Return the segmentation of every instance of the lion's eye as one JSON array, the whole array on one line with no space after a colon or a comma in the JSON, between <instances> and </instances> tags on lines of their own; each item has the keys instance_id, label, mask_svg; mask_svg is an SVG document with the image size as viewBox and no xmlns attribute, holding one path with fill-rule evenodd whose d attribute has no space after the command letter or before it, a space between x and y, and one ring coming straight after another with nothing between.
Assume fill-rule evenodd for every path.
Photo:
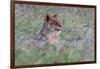
<instances>
[{"instance_id":1,"label":"lion's eye","mask_svg":"<svg viewBox=\"0 0 100 69\"><path fill-rule=\"evenodd\" d=\"M53 21L54 25L56 25L58 23L55 21Z\"/></svg>"}]
</instances>

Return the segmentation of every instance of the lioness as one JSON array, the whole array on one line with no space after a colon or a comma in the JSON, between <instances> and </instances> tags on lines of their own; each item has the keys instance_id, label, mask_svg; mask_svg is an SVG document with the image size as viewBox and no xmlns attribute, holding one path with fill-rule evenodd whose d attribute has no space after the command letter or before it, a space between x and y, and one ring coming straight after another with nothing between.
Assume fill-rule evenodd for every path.
<instances>
[{"instance_id":1,"label":"lioness","mask_svg":"<svg viewBox=\"0 0 100 69\"><path fill-rule=\"evenodd\" d=\"M46 44L54 45L54 44L58 43L59 39L59 35L60 35L62 25L61 24L59 17L56 15L52 15L54 16L47 14L45 17L43 26L38 34L35 35L35 37L29 40L28 42L31 42L30 44L31 44L31 46L37 47L41 47L46 46ZM32 40L32 43L31 41L30 40Z\"/></svg>"}]
</instances>

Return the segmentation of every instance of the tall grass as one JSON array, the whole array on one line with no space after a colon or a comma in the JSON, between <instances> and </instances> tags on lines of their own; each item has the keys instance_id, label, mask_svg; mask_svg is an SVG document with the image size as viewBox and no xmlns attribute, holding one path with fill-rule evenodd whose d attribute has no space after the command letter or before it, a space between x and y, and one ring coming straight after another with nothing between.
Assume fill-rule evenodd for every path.
<instances>
[{"instance_id":1,"label":"tall grass","mask_svg":"<svg viewBox=\"0 0 100 69\"><path fill-rule=\"evenodd\" d=\"M69 63L73 62L88 61L93 61L94 59L94 41L93 36L94 38L93 29L94 29L93 25L94 21L94 17L93 12L94 14L94 9L90 8L85 8L69 7L45 6L31 5L21 4L16 4L15 7L15 42L15 64L17 65L21 65L38 64L44 64L61 63ZM27 39L31 39L31 37L30 36L35 34L41 30L46 14L56 14L60 17L62 24L62 28L60 36L60 40L65 43L63 44L59 44L63 46L60 48L58 44L55 48L55 46L48 45L44 48L36 48L29 46L31 45L27 45L23 42L27 41Z\"/></svg>"}]
</instances>

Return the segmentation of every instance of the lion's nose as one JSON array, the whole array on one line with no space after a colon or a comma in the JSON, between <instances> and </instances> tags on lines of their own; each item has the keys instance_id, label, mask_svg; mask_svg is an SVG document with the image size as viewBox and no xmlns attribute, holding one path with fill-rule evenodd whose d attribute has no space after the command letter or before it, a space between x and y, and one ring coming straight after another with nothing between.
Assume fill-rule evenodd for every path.
<instances>
[{"instance_id":1,"label":"lion's nose","mask_svg":"<svg viewBox=\"0 0 100 69\"><path fill-rule=\"evenodd\" d=\"M60 23L56 23L57 26L62 27Z\"/></svg>"},{"instance_id":2,"label":"lion's nose","mask_svg":"<svg viewBox=\"0 0 100 69\"><path fill-rule=\"evenodd\" d=\"M59 27L62 27L60 24Z\"/></svg>"}]
</instances>

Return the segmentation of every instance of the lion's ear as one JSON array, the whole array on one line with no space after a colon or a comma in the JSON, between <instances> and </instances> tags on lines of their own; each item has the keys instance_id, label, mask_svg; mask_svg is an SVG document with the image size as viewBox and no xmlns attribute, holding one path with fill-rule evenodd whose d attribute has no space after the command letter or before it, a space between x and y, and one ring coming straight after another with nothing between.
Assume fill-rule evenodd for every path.
<instances>
[{"instance_id":1,"label":"lion's ear","mask_svg":"<svg viewBox=\"0 0 100 69\"><path fill-rule=\"evenodd\" d=\"M59 16L57 15L52 16L55 17L55 18Z\"/></svg>"},{"instance_id":2,"label":"lion's ear","mask_svg":"<svg viewBox=\"0 0 100 69\"><path fill-rule=\"evenodd\" d=\"M50 16L51 15L47 14L45 20L48 22L50 18Z\"/></svg>"}]
</instances>

